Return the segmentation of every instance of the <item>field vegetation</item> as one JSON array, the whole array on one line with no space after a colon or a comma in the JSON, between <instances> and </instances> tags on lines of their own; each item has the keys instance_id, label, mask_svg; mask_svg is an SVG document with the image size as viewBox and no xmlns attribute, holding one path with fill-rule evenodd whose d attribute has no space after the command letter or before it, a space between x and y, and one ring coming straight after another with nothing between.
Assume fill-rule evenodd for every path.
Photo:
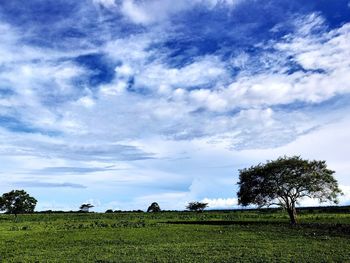
<instances>
[{"instance_id":1,"label":"field vegetation","mask_svg":"<svg viewBox=\"0 0 350 263\"><path fill-rule=\"evenodd\" d=\"M97 213L42 213L14 215L4 214L0 215L0 254L2 262L350 262L350 207L334 207L332 208L314 208L298 210L300 224L293 226L289 224L289 217L285 212L277 209L222 211L186 212L171 212L145 213L141 212Z\"/></svg>"}]
</instances>

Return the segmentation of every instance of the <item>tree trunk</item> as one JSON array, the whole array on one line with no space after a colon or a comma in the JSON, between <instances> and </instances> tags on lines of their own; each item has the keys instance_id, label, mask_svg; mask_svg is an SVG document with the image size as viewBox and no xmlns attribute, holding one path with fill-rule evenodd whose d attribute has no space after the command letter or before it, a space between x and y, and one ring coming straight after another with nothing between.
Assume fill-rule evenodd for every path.
<instances>
[{"instance_id":1,"label":"tree trunk","mask_svg":"<svg viewBox=\"0 0 350 263\"><path fill-rule=\"evenodd\" d=\"M295 207L287 209L290 219L290 223L293 225L297 224L297 215Z\"/></svg>"}]
</instances>

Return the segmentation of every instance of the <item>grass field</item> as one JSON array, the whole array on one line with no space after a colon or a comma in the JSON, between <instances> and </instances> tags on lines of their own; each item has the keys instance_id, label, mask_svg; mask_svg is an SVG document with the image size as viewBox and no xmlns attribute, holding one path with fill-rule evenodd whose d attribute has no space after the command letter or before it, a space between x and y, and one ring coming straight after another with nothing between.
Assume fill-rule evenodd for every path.
<instances>
[{"instance_id":1,"label":"grass field","mask_svg":"<svg viewBox=\"0 0 350 263\"><path fill-rule=\"evenodd\" d=\"M349 209L323 211L319 209L303 210L299 212L300 225L295 227L289 226L286 214L278 210L232 211L210 211L201 213L183 212L165 212L149 214L145 213L119 213L103 214L99 213L43 214L21 215L15 221L13 215L0 215L0 248L1 262L350 262L350 216Z\"/></svg>"}]
</instances>

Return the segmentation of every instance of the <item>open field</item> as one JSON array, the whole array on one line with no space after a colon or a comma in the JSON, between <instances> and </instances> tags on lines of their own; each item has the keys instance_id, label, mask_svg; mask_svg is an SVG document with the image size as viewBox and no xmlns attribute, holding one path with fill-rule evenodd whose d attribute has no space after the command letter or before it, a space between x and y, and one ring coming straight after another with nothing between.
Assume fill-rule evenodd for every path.
<instances>
[{"instance_id":1,"label":"open field","mask_svg":"<svg viewBox=\"0 0 350 263\"><path fill-rule=\"evenodd\" d=\"M294 227L289 226L287 214L277 210L247 211L210 211L202 213L182 212L164 212L151 214L143 213L120 213L102 214L98 213L44 214L20 215L15 222L13 215L0 215L0 253L2 262L272 262L350 262L350 208L345 208L338 210L302 210L299 214L301 225Z\"/></svg>"}]
</instances>

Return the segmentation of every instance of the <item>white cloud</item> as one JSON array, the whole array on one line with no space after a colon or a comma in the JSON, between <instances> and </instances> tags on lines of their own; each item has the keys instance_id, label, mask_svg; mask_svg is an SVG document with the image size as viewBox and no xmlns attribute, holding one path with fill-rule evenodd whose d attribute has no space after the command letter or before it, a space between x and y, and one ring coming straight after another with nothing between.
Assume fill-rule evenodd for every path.
<instances>
[{"instance_id":1,"label":"white cloud","mask_svg":"<svg viewBox=\"0 0 350 263\"><path fill-rule=\"evenodd\" d=\"M141 8L135 4L133 0L125 0L122 5L122 11L124 14L125 15L135 23L146 24L148 24L154 21L153 19L154 19L152 15L148 14L143 8Z\"/></svg>"},{"instance_id":2,"label":"white cloud","mask_svg":"<svg viewBox=\"0 0 350 263\"><path fill-rule=\"evenodd\" d=\"M160 22L164 22L168 20L174 14L194 8L199 5L205 6L209 8L213 8L219 5L225 5L229 7L234 6L242 0L194 0L190 1L186 0L179 0L175 1L169 0L144 0L140 1L130 0L123 0L121 4L121 10L125 17L129 19L134 23L138 24L149 25Z\"/></svg>"},{"instance_id":3,"label":"white cloud","mask_svg":"<svg viewBox=\"0 0 350 263\"><path fill-rule=\"evenodd\" d=\"M284 43L277 43L275 46L288 55L292 55L296 57L296 61L302 65L305 69L314 70L323 70L326 72L297 72L288 75L282 72L273 73L265 72L251 76L244 76L240 77L225 89L205 91L206 97L211 96L216 96L232 107L259 107L267 105L289 104L294 102L301 101L312 103L319 103L329 99L336 95L350 93L350 50L347 43L350 43L350 24L346 24L341 28L321 35L317 37L295 37L291 36L289 41ZM203 99L204 105L209 103ZM279 52L276 56L282 56Z\"/></svg>"},{"instance_id":4,"label":"white cloud","mask_svg":"<svg viewBox=\"0 0 350 263\"><path fill-rule=\"evenodd\" d=\"M206 56L199 59L188 65L178 68L170 68L162 63L157 62L145 65L144 70L142 70L136 79L136 85L143 86L147 86L155 89L163 84L171 87L174 89L179 88L186 88L210 85L210 89L215 81L216 85L220 85L220 82L225 80L228 76L227 70L225 68L225 64L218 58L214 56Z\"/></svg>"},{"instance_id":5,"label":"white cloud","mask_svg":"<svg viewBox=\"0 0 350 263\"><path fill-rule=\"evenodd\" d=\"M134 72L133 73L133 69L128 65L124 64L123 65L116 67L115 72L116 70L117 74L122 76L123 77L127 77L132 76Z\"/></svg>"},{"instance_id":6,"label":"white cloud","mask_svg":"<svg viewBox=\"0 0 350 263\"><path fill-rule=\"evenodd\" d=\"M319 54L312 57L313 61L321 61L324 57L332 61L325 64L327 68L326 73L308 72L298 72L288 75L278 71L274 73L264 72L251 76L242 73L231 84L227 85L230 80L226 63L217 56L206 56L197 58L191 63L175 69L164 63L162 51L155 60L156 51L148 48L166 37L161 34L157 40L152 33L140 34L108 42L103 49L112 60L122 62L116 69L116 77L112 83L101 85L98 92L99 97L94 97L89 87L78 90L70 80L89 73L74 64L66 62L57 64L45 61L41 63L21 63L3 74L3 81L11 84L20 95L0 101L4 105L17 105L26 122L38 128L50 129L73 134L89 134L95 138L102 136L109 138L127 139L161 135L168 138L189 139L203 136L209 141L231 140L231 144L238 149L261 147L270 147L290 142L302 134L329 121L336 119L337 115L328 114L326 118L313 113L293 111L289 113L273 109L275 105L304 101L318 103L349 91L349 59L331 59L336 50L341 54L347 54L346 45L348 38L349 25L345 25L341 28L317 36L326 43L319 45L315 36L308 37L303 35L322 24L322 20L315 16L311 16L302 31L287 37L282 43L271 43L272 47L277 47L285 55L306 56L310 50L318 50ZM72 103L65 103L59 107L51 107L42 103L45 96L59 98L72 98ZM148 89L153 96L144 97L127 91L130 77L134 80L134 89ZM303 41L310 41L310 45L299 44L301 34ZM129 119L137 119L137 122L130 123ZM14 34L10 39L17 39ZM233 115L229 111L237 111ZM93 106L94 113L90 112Z\"/></svg>"},{"instance_id":7,"label":"white cloud","mask_svg":"<svg viewBox=\"0 0 350 263\"><path fill-rule=\"evenodd\" d=\"M340 203L343 204L349 205L350 203L350 185L341 185L339 186L342 191L343 191L343 195L338 199L340 199Z\"/></svg>"},{"instance_id":8,"label":"white cloud","mask_svg":"<svg viewBox=\"0 0 350 263\"><path fill-rule=\"evenodd\" d=\"M128 37L119 39L113 41L107 42L105 47L103 51L107 53L113 59L117 60L121 59L125 62L128 62L129 67L134 67L133 62L139 62L144 63L153 54L146 50L155 40L152 40L152 35L144 34L139 35L132 35Z\"/></svg>"},{"instance_id":9,"label":"white cloud","mask_svg":"<svg viewBox=\"0 0 350 263\"><path fill-rule=\"evenodd\" d=\"M323 26L323 20L317 16L312 15L306 18L306 25L293 34L287 36L285 41L272 44L271 48L276 48L279 52L270 56L271 63L279 62L272 67L276 69L273 74L271 69L252 75L246 74L242 65L243 71L234 82L225 88L216 82L215 86L210 89L193 91L187 95L193 98L199 105L214 111L218 108L222 110L228 110L239 107L261 107L298 102L320 103L340 94L350 93L350 51L348 47L350 31L350 24L345 24L340 28L327 32L312 34L314 29ZM165 76L170 83L181 84L181 79L186 83L196 83L196 79L191 79L186 77L187 68L182 68L180 74L173 74L178 83L172 82L171 74L166 74L159 69L154 69L150 76ZM287 74L283 71L288 69L278 61L281 56L286 57L291 56L295 57L294 61L310 72L297 71L291 74ZM216 69L219 78L225 80L225 72L212 64L202 65L209 69ZM197 84L211 83L216 77L203 82ZM194 71L189 70L190 76L197 76ZM160 79L151 77L158 83ZM198 68L202 73L204 69ZM237 56L240 61L241 55ZM220 105L215 108L215 104ZM232 63L237 64L234 60ZM218 85L220 88L215 89ZM245 61L249 58L245 57Z\"/></svg>"},{"instance_id":10,"label":"white cloud","mask_svg":"<svg viewBox=\"0 0 350 263\"><path fill-rule=\"evenodd\" d=\"M206 108L211 111L218 111L218 112L227 110L228 106L228 103L218 92L214 93L207 89L197 89L199 90L194 90L190 92L190 98L194 100L193 101L201 106L205 105Z\"/></svg>"},{"instance_id":11,"label":"white cloud","mask_svg":"<svg viewBox=\"0 0 350 263\"><path fill-rule=\"evenodd\" d=\"M152 130L152 116L156 117L158 127L152 132L163 133L165 128L168 132L170 127L178 126L170 131L176 138L191 138L198 136L231 137L233 144L242 147L255 147L259 143L261 147L276 146L293 140L298 136L329 121L335 120L337 115L328 114L328 119L311 113L294 111L290 113L276 111L271 109L274 105L289 104L296 102L319 103L329 99L338 94L344 94L349 92L349 68L347 59L337 59L338 63L326 63L333 66L332 70L325 68L326 72L296 72L288 75L283 72L279 63L274 66L279 69L275 73L263 72L249 77L245 74L239 75L237 79L229 85L225 85L229 78L225 69L226 65L216 57L212 56L203 57L188 65L178 68L171 68L158 60L148 60L154 55L152 50L146 49L152 42L152 35L144 35L134 39L119 40L113 44L108 46L109 53L119 59L125 61L122 67L116 69L123 78L133 74L135 81L135 87L145 88L158 93L157 101L140 101L134 96L135 102L144 112L151 113L148 118L148 129ZM306 54L310 49L310 45L296 44L301 38L315 44L326 39L326 43L312 48L319 50L319 55L312 58L320 60L324 57L329 58L334 52L329 50L338 50L340 55L346 53L345 43L348 35L348 26L344 25L341 29L322 33L316 36L309 36L305 34L322 25L322 20L315 16L307 17L308 23L294 35L288 36L285 41L278 43L272 43L272 47L276 47L279 51L275 56L284 56ZM204 109L214 112L228 112L238 108L245 108L236 116L232 117L228 116L212 117L210 121L204 121L209 116L203 113L195 116L189 115L197 109ZM126 82L119 79L117 83L103 89L106 93L119 94L126 90ZM187 90L194 86L209 86L211 89L201 89ZM169 115L173 115L172 124L167 119ZM181 123L176 124L177 116L181 117ZM270 117L266 119L266 113L270 111ZM202 72L210 72L203 76ZM252 118L255 111L256 119ZM130 41L133 46L127 46ZM198 123L198 129L193 123ZM171 98L172 102L167 101Z\"/></svg>"},{"instance_id":12,"label":"white cloud","mask_svg":"<svg viewBox=\"0 0 350 263\"><path fill-rule=\"evenodd\" d=\"M286 37L286 43L280 43L276 45L276 47L296 57L296 61L300 63L305 69L322 69L329 71L337 70L341 67L349 67L350 63L348 57L350 52L348 46L350 28L350 24L344 24L341 28L315 35L311 34L313 29L315 29L315 25L312 23L310 28L301 28L297 33L297 35L290 35ZM309 19L317 20L316 25L320 26L324 25L319 21L318 17L312 16Z\"/></svg>"},{"instance_id":13,"label":"white cloud","mask_svg":"<svg viewBox=\"0 0 350 263\"><path fill-rule=\"evenodd\" d=\"M236 198L217 198L215 199L205 198L200 202L208 203L209 210L210 209L232 209L238 206L238 202Z\"/></svg>"},{"instance_id":14,"label":"white cloud","mask_svg":"<svg viewBox=\"0 0 350 263\"><path fill-rule=\"evenodd\" d=\"M86 96L81 98L76 102L76 103L85 107L90 108L95 105L95 103L93 99L90 97Z\"/></svg>"}]
</instances>

